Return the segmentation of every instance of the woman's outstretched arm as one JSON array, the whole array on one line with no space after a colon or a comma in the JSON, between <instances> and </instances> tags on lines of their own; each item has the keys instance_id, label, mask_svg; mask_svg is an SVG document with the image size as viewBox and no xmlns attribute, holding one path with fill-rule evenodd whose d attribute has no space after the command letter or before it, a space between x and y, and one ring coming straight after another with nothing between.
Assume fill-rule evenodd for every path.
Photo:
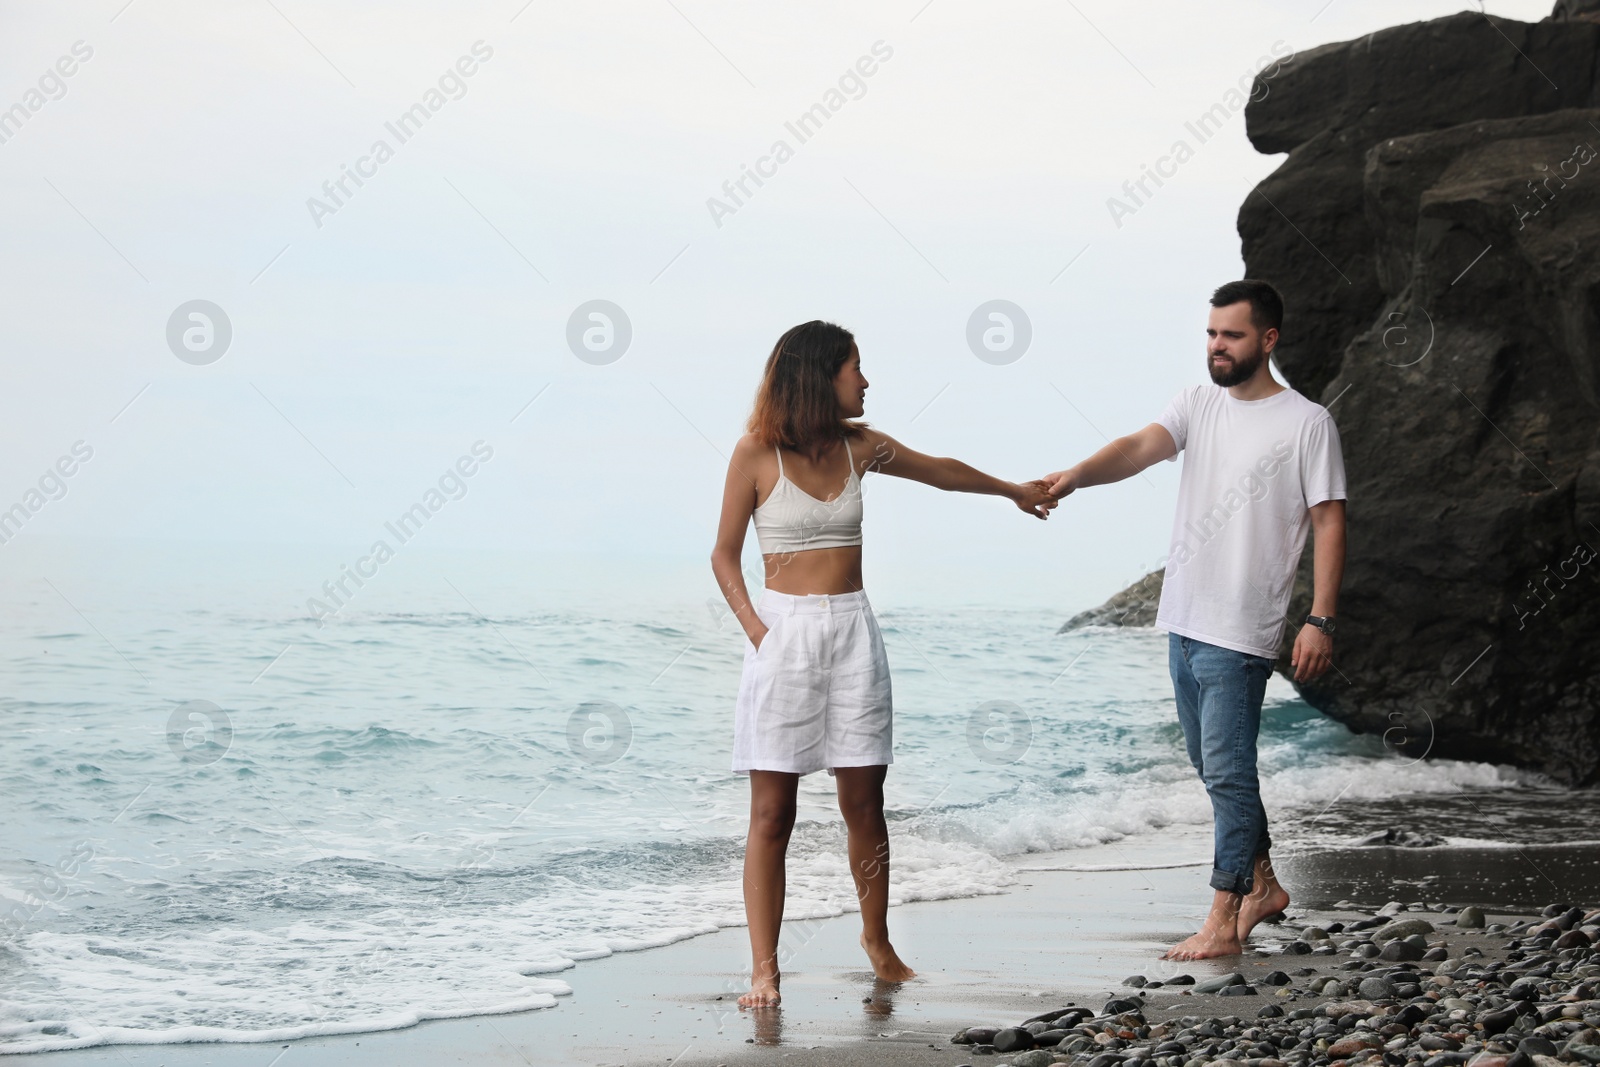
<instances>
[{"instance_id":1,"label":"woman's outstretched arm","mask_svg":"<svg viewBox=\"0 0 1600 1067\"><path fill-rule=\"evenodd\" d=\"M759 449L752 437L745 435L736 445L728 468L716 541L711 556L712 567L720 589L731 609L753 645L759 647L767 628L754 610L740 565L747 528L756 505L757 489L754 472Z\"/></svg>"},{"instance_id":2,"label":"woman's outstretched arm","mask_svg":"<svg viewBox=\"0 0 1600 1067\"><path fill-rule=\"evenodd\" d=\"M873 458L866 469L921 482L946 491L1005 496L1024 511L1044 520L1057 502L1041 481L1015 483L994 477L953 458L932 457L909 448L878 431L869 429L866 434L873 449Z\"/></svg>"}]
</instances>

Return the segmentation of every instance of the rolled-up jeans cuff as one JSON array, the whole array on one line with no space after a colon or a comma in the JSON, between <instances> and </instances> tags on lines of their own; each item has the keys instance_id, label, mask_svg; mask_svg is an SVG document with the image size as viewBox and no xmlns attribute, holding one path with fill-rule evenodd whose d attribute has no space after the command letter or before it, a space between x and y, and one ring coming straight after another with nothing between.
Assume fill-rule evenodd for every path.
<instances>
[{"instance_id":1,"label":"rolled-up jeans cuff","mask_svg":"<svg viewBox=\"0 0 1600 1067\"><path fill-rule=\"evenodd\" d=\"M1253 883L1253 871L1242 875L1213 868L1209 885L1216 890L1243 895L1247 895L1251 890Z\"/></svg>"}]
</instances>

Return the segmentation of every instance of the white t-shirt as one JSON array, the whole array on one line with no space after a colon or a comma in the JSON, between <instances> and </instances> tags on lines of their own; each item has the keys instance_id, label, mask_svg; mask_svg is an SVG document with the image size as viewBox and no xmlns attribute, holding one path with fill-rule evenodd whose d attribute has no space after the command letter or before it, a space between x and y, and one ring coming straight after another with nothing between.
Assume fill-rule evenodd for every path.
<instances>
[{"instance_id":1,"label":"white t-shirt","mask_svg":"<svg viewBox=\"0 0 1600 1067\"><path fill-rule=\"evenodd\" d=\"M1185 457L1170 549L1156 625L1173 633L1254 655L1276 659L1295 574L1310 524L1309 508L1325 501L1346 498L1345 476L1337 428L1327 410L1290 388L1254 402L1237 400L1223 387L1205 383L1181 391L1158 419Z\"/></svg>"}]
</instances>

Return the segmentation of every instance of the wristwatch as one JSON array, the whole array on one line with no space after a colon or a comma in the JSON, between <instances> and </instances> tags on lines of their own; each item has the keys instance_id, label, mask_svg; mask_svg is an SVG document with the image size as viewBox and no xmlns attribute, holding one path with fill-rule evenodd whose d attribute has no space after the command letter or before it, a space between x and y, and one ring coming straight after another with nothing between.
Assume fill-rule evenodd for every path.
<instances>
[{"instance_id":1,"label":"wristwatch","mask_svg":"<svg viewBox=\"0 0 1600 1067\"><path fill-rule=\"evenodd\" d=\"M1335 629L1335 620L1332 616L1327 617L1312 615L1308 615L1305 620L1306 624L1313 626L1317 628L1326 635L1331 637Z\"/></svg>"}]
</instances>

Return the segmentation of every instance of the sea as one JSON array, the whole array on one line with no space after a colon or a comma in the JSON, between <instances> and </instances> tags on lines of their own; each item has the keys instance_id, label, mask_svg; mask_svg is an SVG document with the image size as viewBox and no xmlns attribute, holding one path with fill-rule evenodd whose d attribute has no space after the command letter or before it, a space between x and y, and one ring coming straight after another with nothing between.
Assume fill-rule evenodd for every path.
<instances>
[{"instance_id":1,"label":"sea","mask_svg":"<svg viewBox=\"0 0 1600 1067\"><path fill-rule=\"evenodd\" d=\"M0 625L6 731L0 770L0 935L0 1053L127 1043L259 1041L392 1029L431 1019L549 1008L583 979L586 960L644 951L743 922L740 871L749 786L730 770L732 713L746 638L721 604L691 599L637 608L624 602L485 612L466 597L412 612L352 608L319 625L297 611L148 604L13 614ZM894 903L1003 894L1029 859L1210 823L1205 794L1185 758L1166 671L1166 635L1150 629L1058 631L1064 613L1043 607L925 607L877 603L893 672L896 756L887 781ZM1536 775L1490 764L1417 759L1322 717L1275 677L1268 689L1259 748L1264 796L1282 847L1349 847L1423 803L1468 798L1455 844L1518 846L1563 833L1559 819L1528 819L1563 794ZM789 857L787 919L831 916L856 909L831 778L806 776Z\"/></svg>"}]
</instances>

